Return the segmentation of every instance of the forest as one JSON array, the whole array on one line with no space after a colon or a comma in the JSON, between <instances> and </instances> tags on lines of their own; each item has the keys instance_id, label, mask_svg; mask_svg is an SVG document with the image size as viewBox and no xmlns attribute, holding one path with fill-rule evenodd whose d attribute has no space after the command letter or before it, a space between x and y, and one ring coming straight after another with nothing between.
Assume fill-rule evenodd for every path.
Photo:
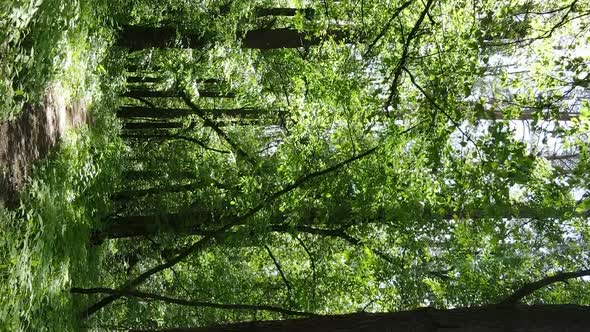
<instances>
[{"instance_id":1,"label":"forest","mask_svg":"<svg viewBox=\"0 0 590 332\"><path fill-rule=\"evenodd\" d=\"M554 332L590 331L590 182L590 0L0 0L0 331L245 331Z\"/></svg>"}]
</instances>

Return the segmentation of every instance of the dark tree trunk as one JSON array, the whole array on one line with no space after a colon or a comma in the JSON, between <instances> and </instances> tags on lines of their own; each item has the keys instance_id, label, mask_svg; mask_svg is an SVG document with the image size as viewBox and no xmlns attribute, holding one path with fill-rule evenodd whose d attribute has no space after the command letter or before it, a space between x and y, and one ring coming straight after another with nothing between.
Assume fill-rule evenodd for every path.
<instances>
[{"instance_id":1,"label":"dark tree trunk","mask_svg":"<svg viewBox=\"0 0 590 332\"><path fill-rule=\"evenodd\" d=\"M195 177L194 173L190 172L171 173L167 173L160 171L136 170L129 170L122 173L122 178L128 181L151 181L162 178L168 175L176 179L190 179Z\"/></svg>"},{"instance_id":2,"label":"dark tree trunk","mask_svg":"<svg viewBox=\"0 0 590 332\"><path fill-rule=\"evenodd\" d=\"M171 90L167 91L155 91L148 89L133 89L124 93L122 96L126 97L135 98L167 98L180 97L182 96L180 92ZM223 93L216 91L199 91L199 97L220 98L233 98L235 95L232 93Z\"/></svg>"},{"instance_id":3,"label":"dark tree trunk","mask_svg":"<svg viewBox=\"0 0 590 332\"><path fill-rule=\"evenodd\" d=\"M172 48L177 47L198 49L204 46L206 42L212 40L212 38L205 38L197 34L185 33L181 39L178 47L175 43L176 39L176 29L165 27L142 27L125 25L120 34L116 45L133 50L138 50L150 48ZM280 29L261 29L248 31L242 39L242 44L243 48L265 49L294 48L311 46L319 44L322 38L292 29L288 28L282 28ZM329 30L327 35L338 41L351 41L351 34L345 30ZM242 33L238 33L237 38L241 38Z\"/></svg>"},{"instance_id":4,"label":"dark tree trunk","mask_svg":"<svg viewBox=\"0 0 590 332\"><path fill-rule=\"evenodd\" d=\"M273 16L295 16L299 12L303 12L305 17L308 19L312 19L315 14L315 10L312 8L299 9L297 8L282 8L280 7L270 8L256 7L256 17Z\"/></svg>"},{"instance_id":5,"label":"dark tree trunk","mask_svg":"<svg viewBox=\"0 0 590 332\"><path fill-rule=\"evenodd\" d=\"M171 129L176 129L184 127L182 123L178 122L127 122L123 124L123 130L138 130Z\"/></svg>"},{"instance_id":6,"label":"dark tree trunk","mask_svg":"<svg viewBox=\"0 0 590 332\"><path fill-rule=\"evenodd\" d=\"M202 179L187 184L169 185L158 186L146 189L128 190L122 191L111 195L111 200L122 201L126 201L147 195L154 195L168 193L174 193L195 190L212 186L216 188L226 190L231 188L213 179Z\"/></svg>"},{"instance_id":7,"label":"dark tree trunk","mask_svg":"<svg viewBox=\"0 0 590 332\"><path fill-rule=\"evenodd\" d=\"M162 233L185 234L198 233L204 227L210 227L215 226L218 219L211 214L209 210L191 210L178 213L174 213L144 216L128 216L111 218L106 223L98 238L109 239L154 235Z\"/></svg>"},{"instance_id":8,"label":"dark tree trunk","mask_svg":"<svg viewBox=\"0 0 590 332\"><path fill-rule=\"evenodd\" d=\"M117 117L122 118L179 118L193 114L197 114L194 110L179 108L169 108L155 109L150 107L136 106L122 106L117 111ZM245 118L256 118L267 115L277 115L283 113L280 111L269 112L261 109L249 108L238 108L236 109L200 109L203 113L215 118L223 116Z\"/></svg>"},{"instance_id":9,"label":"dark tree trunk","mask_svg":"<svg viewBox=\"0 0 590 332\"><path fill-rule=\"evenodd\" d=\"M514 332L518 331L527 332L585 332L590 331L590 307L575 305L536 305L532 306L522 305L493 305L491 306L445 310L425 308L411 311L388 313L359 313L344 315L337 315L300 319L295 319L272 321L256 321L209 327L165 329L159 330L129 330L136 332L145 331L173 332L273 332L277 331L286 332L354 332L358 331L369 332L393 331L398 332Z\"/></svg>"},{"instance_id":10,"label":"dark tree trunk","mask_svg":"<svg viewBox=\"0 0 590 332\"><path fill-rule=\"evenodd\" d=\"M322 41L322 38L301 32L294 29L284 28L280 29L261 29L248 31L242 40L242 47L256 49L271 49L292 48L307 47L317 45ZM338 41L350 41L351 38L350 33L344 30L329 30L327 35Z\"/></svg>"},{"instance_id":11,"label":"dark tree trunk","mask_svg":"<svg viewBox=\"0 0 590 332\"><path fill-rule=\"evenodd\" d=\"M161 82L163 78L158 77L146 76L127 76L126 81L128 83L154 83Z\"/></svg>"},{"instance_id":12,"label":"dark tree trunk","mask_svg":"<svg viewBox=\"0 0 590 332\"><path fill-rule=\"evenodd\" d=\"M168 27L135 26L129 25L124 25L119 35L116 45L134 51L150 48L174 48L179 46L185 48L199 49L205 46L207 42L213 40L209 37L202 36L198 34L185 33L179 40L180 45L176 46L177 36L177 29Z\"/></svg>"},{"instance_id":13,"label":"dark tree trunk","mask_svg":"<svg viewBox=\"0 0 590 332\"><path fill-rule=\"evenodd\" d=\"M443 215L437 215L427 212L423 217L435 220L443 219L452 220L457 216L461 219L500 218L520 218L524 219L541 218L558 218L566 212L559 209L549 209L541 210L521 207L517 217L510 209L506 209L502 215L498 214L493 216L480 212L472 211L469 216L462 216L457 213L451 213ZM321 228L324 223L328 227L333 227L336 225L344 225L350 222L350 209L343 205L338 213L332 213L328 219L322 219L322 212L314 208L302 212L299 216L298 225L302 226L311 225L315 225ZM168 231L173 232L179 231L178 235L204 235L200 216L196 215L193 219L198 223L191 227L185 224L186 228L180 229L174 224L168 227L161 224L176 218L174 213L169 215L161 215L145 216L144 222L155 222L159 225L151 226L145 229L157 230L160 234ZM289 229L283 227L286 216L281 213L277 213L268 217L268 223L271 231L286 231ZM106 232L103 235L105 239L114 238L119 238L123 236ZM143 236L147 234L135 234L132 232L126 232L123 237ZM334 236L335 234L326 233L325 231L319 231L315 234L327 236ZM369 223L382 221L380 218L376 218L365 222ZM185 213L187 223L190 220L189 213ZM348 237L347 241L354 244L355 241ZM314 232L310 227L303 232ZM214 211L209 211L210 216L216 214Z\"/></svg>"},{"instance_id":14,"label":"dark tree trunk","mask_svg":"<svg viewBox=\"0 0 590 332\"><path fill-rule=\"evenodd\" d=\"M150 118L167 119L178 118L190 115L196 113L189 109L171 108L163 108L155 109L150 107L136 106L121 106L117 111L117 117L125 119L130 118Z\"/></svg>"},{"instance_id":15,"label":"dark tree trunk","mask_svg":"<svg viewBox=\"0 0 590 332\"><path fill-rule=\"evenodd\" d=\"M154 83L161 82L163 78L159 77L149 76L144 76L130 75L132 76L127 76L126 81L128 83ZM201 84L217 84L221 83L221 80L214 78L210 78L208 79L198 79L194 81ZM137 68L134 65L133 69Z\"/></svg>"}]
</instances>

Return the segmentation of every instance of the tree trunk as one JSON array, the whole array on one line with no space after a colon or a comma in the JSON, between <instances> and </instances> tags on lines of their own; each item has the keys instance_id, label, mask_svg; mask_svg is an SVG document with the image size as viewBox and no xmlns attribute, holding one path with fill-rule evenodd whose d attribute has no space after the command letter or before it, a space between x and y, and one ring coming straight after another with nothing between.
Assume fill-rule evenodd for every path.
<instances>
[{"instance_id":1,"label":"tree trunk","mask_svg":"<svg viewBox=\"0 0 590 332\"><path fill-rule=\"evenodd\" d=\"M123 124L123 130L141 130L174 129L183 128L183 124L180 122L127 122Z\"/></svg>"},{"instance_id":2,"label":"tree trunk","mask_svg":"<svg viewBox=\"0 0 590 332\"><path fill-rule=\"evenodd\" d=\"M389 313L359 313L343 315L335 315L302 319L295 319L271 321L255 321L208 327L192 328L182 328L155 330L129 330L133 332L173 332L272 332L276 331L289 332L345 332L349 331L378 332L386 331L405 332L553 332L585 332L590 330L590 306L567 305L495 305L479 307L444 310L425 308L410 311Z\"/></svg>"},{"instance_id":3,"label":"tree trunk","mask_svg":"<svg viewBox=\"0 0 590 332\"><path fill-rule=\"evenodd\" d=\"M270 49L291 48L307 47L317 45L323 40L322 38L292 29L286 28L280 29L261 29L248 31L242 40L242 47L246 48L266 50ZM338 41L351 41L351 34L344 30L329 30L327 35Z\"/></svg>"},{"instance_id":4,"label":"tree trunk","mask_svg":"<svg viewBox=\"0 0 590 332\"><path fill-rule=\"evenodd\" d=\"M502 111L482 111L477 114L477 119L488 120L534 120L538 118L533 112L529 111L522 111L518 117L508 118L504 115ZM543 113L539 120L547 120L570 121L574 117L578 116L578 113L560 113L556 116L545 113Z\"/></svg>"},{"instance_id":5,"label":"tree trunk","mask_svg":"<svg viewBox=\"0 0 590 332\"><path fill-rule=\"evenodd\" d=\"M162 119L167 118L179 118L193 114L197 114L194 110L181 108L169 108L155 109L150 107L138 106L122 106L117 111L117 117L122 118L158 118ZM202 112L215 118L223 116L245 118L258 118L259 116L280 114L284 112L280 111L275 111L269 112L265 110L252 108L237 108L235 109L201 109Z\"/></svg>"},{"instance_id":6,"label":"tree trunk","mask_svg":"<svg viewBox=\"0 0 590 332\"><path fill-rule=\"evenodd\" d=\"M163 78L159 77L149 76L143 76L131 75L126 77L126 82L129 83L154 83L161 82ZM199 79L193 80L197 83L202 84L217 84L221 83L221 79L212 78L208 78L210 79ZM133 69L137 69L136 65L131 67ZM133 70L136 71L138 70Z\"/></svg>"},{"instance_id":7,"label":"tree trunk","mask_svg":"<svg viewBox=\"0 0 590 332\"><path fill-rule=\"evenodd\" d=\"M142 26L124 25L117 40L116 45L134 51L150 48L175 48L177 40L177 29L169 27L160 27ZM212 40L212 38L193 33L186 33L177 41L181 44L177 46L185 48L199 49L205 46L207 42Z\"/></svg>"},{"instance_id":8,"label":"tree trunk","mask_svg":"<svg viewBox=\"0 0 590 332\"><path fill-rule=\"evenodd\" d=\"M456 217L460 219L503 218L519 218L523 219L544 218L558 218L564 216L564 211L554 208L538 209L519 207L518 215L509 209L504 210L502 214L497 213L493 216L480 211L471 211L468 216L458 212L441 214L435 214L429 211L423 213L422 218L430 218L434 220L452 220ZM195 220L195 225L184 224L183 228L178 227L173 220L177 214L143 216L143 223L156 223L156 225L145 225L145 230L152 230L157 233L172 232L179 235L203 235L208 232L202 228L202 218L203 210L193 217L191 217L191 211L183 212L183 221L190 224L190 220ZM299 216L298 225L304 226L309 225L333 227L337 225L343 225L350 222L350 209L343 205L341 210L332 213L328 219L322 220L321 211L314 208L304 211ZM281 227L284 223L286 217L280 213L269 216L268 221L271 231L286 231ZM105 229L105 231L102 235L103 239L108 239L149 235L145 233L133 233L132 231L109 234L109 229ZM378 222L382 222L382 219L376 217L374 220L366 221L367 223ZM172 221L170 227L162 224L168 221ZM215 211L209 211L208 215L215 215ZM334 236L334 234L323 234L325 235Z\"/></svg>"},{"instance_id":9,"label":"tree trunk","mask_svg":"<svg viewBox=\"0 0 590 332\"><path fill-rule=\"evenodd\" d=\"M171 90L167 91L155 91L148 89L133 89L124 93L122 96L126 97L135 98L165 98L180 97L182 96L180 92ZM223 93L215 91L199 91L199 97L222 98L233 98L235 95L232 93Z\"/></svg>"},{"instance_id":10,"label":"tree trunk","mask_svg":"<svg viewBox=\"0 0 590 332\"><path fill-rule=\"evenodd\" d=\"M127 76L126 78L126 82L129 83L154 83L161 82L163 78L158 77L148 76Z\"/></svg>"},{"instance_id":11,"label":"tree trunk","mask_svg":"<svg viewBox=\"0 0 590 332\"><path fill-rule=\"evenodd\" d=\"M255 12L256 17L275 16L295 16L299 12L303 12L305 17L308 19L312 19L315 14L315 10L312 8L306 8L302 9L296 8L287 8L279 7L271 8L257 7Z\"/></svg>"},{"instance_id":12,"label":"tree trunk","mask_svg":"<svg viewBox=\"0 0 590 332\"><path fill-rule=\"evenodd\" d=\"M154 235L162 233L184 234L197 233L205 226L213 227L218 220L209 210L193 210L176 213L142 216L127 216L111 218L105 225L99 237L103 239L110 239Z\"/></svg>"},{"instance_id":13,"label":"tree trunk","mask_svg":"<svg viewBox=\"0 0 590 332\"><path fill-rule=\"evenodd\" d=\"M127 48L133 51L150 48L173 48L177 47L197 49L202 48L211 37L207 38L193 33L186 33L180 38L178 46L176 43L177 37L177 33L176 29L167 27L157 27L135 26L125 25L120 34L116 45L122 47ZM322 38L292 29L288 28L282 28L280 29L261 29L248 31L242 39L242 44L243 48L264 49L296 48L311 46L319 44ZM351 41L351 34L345 30L337 29L328 31L327 35L338 41ZM243 36L240 31L237 37L239 39Z\"/></svg>"},{"instance_id":14,"label":"tree trunk","mask_svg":"<svg viewBox=\"0 0 590 332\"><path fill-rule=\"evenodd\" d=\"M170 176L170 178L179 179L181 178L185 179L189 179L194 178L195 174L191 172L186 172L186 171L178 173L166 173L162 171L135 170L127 170L122 173L122 178L128 181L152 181L157 179L161 179L165 177Z\"/></svg>"}]
</instances>

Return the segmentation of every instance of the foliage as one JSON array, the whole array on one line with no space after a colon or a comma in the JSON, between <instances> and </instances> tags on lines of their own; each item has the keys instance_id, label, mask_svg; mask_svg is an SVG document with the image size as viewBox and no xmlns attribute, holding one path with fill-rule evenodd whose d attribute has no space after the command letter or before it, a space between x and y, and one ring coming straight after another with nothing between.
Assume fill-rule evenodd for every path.
<instances>
[{"instance_id":1,"label":"foliage","mask_svg":"<svg viewBox=\"0 0 590 332\"><path fill-rule=\"evenodd\" d=\"M0 268L2 280L0 291L1 302L0 311L0 330L12 331L27 330L43 331L76 330L79 323L74 317L77 306L70 299L69 289L72 283L78 284L95 281L100 252L87 247L88 238L93 225L110 211L110 202L105 198L112 185L112 174L118 173L121 144L113 114L109 111L116 103L113 91L105 90L101 93L96 90L93 103L88 105L94 120L93 127L67 132L60 148L52 152L49 158L36 164L25 190L21 193L20 206L15 212L0 208L1 217L2 237L0 244ZM114 89L111 78L104 76L99 81L109 82L108 89Z\"/></svg>"},{"instance_id":2,"label":"foliage","mask_svg":"<svg viewBox=\"0 0 590 332\"><path fill-rule=\"evenodd\" d=\"M409 310L424 306L443 308L499 303L522 285L559 272L587 269L590 228L588 221L588 58L588 1L407 1L252 2L136 0L109 12L104 5L94 28L101 27L105 18L116 18L123 33L103 38L120 46L130 24L152 32L173 31L170 48L149 48L130 51L88 43L82 54L106 54L109 77L92 95L106 94L94 129L78 134L76 142L62 148L52 163L39 167L17 215L5 211L9 233L4 278L17 285L41 281L47 284L30 288L5 309L9 329L37 327L37 310L51 316L43 301L58 298L64 308L79 309L86 326L96 329L149 329L208 325L247 320L281 319L290 316L277 308L316 314ZM587 279L577 279L568 285L554 284L523 297L525 303L574 303L589 305ZM269 29L293 32L306 47L249 50L241 41ZM62 77L78 88L90 72L65 70ZM295 7L301 9L284 16L258 15L260 8ZM75 327L66 317L48 319L64 329ZM115 93L126 78L128 91L116 101ZM70 300L63 291L71 285L76 293ZM71 274L67 279L45 262ZM203 42L189 50L190 37ZM52 241L68 244L59 253ZM90 28L77 36L96 35ZM147 113L128 117L130 110ZM59 218L71 221L59 228Z\"/></svg>"}]
</instances>

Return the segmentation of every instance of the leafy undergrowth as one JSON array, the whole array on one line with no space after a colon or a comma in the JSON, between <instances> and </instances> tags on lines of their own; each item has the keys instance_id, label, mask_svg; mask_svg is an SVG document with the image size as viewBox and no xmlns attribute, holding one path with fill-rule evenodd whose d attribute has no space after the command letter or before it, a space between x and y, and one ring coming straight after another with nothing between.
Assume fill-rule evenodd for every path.
<instances>
[{"instance_id":1,"label":"leafy undergrowth","mask_svg":"<svg viewBox=\"0 0 590 332\"><path fill-rule=\"evenodd\" d=\"M0 121L11 119L18 115L26 103L35 103L39 101L52 81L60 80L66 92L66 102L70 99L80 99L93 95L93 84L91 74L98 68L113 37L112 28L119 5L117 1L97 0L86 1L76 0L35 0L31 1L0 1L0 94L3 98L0 108Z\"/></svg>"},{"instance_id":2,"label":"leafy undergrowth","mask_svg":"<svg viewBox=\"0 0 590 332\"><path fill-rule=\"evenodd\" d=\"M45 160L38 162L34 167L33 173L20 197L20 206L16 211L0 210L0 331L72 331L80 329L79 320L75 318L76 307L69 292L71 285L91 283L97 276L99 252L89 247L89 232L93 225L109 211L109 201L105 194L113 184L112 174L118 174L122 144L119 135L119 126L113 111L116 101L117 79L96 72L96 86L92 104L87 106L94 119L93 126L68 131L62 139L62 144Z\"/></svg>"}]
</instances>

